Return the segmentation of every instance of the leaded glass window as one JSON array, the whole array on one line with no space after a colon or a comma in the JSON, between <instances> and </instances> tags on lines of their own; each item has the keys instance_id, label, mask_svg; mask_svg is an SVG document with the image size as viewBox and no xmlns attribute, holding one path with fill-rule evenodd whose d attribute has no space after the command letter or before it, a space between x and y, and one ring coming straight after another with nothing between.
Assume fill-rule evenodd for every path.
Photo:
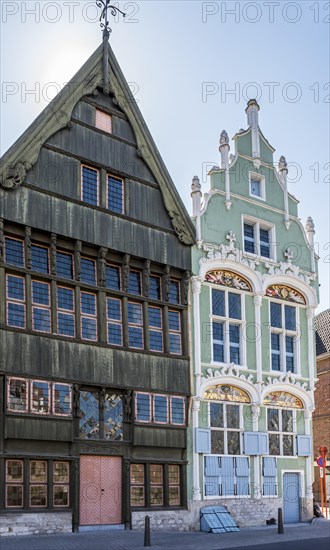
<instances>
[{"instance_id":1,"label":"leaded glass window","mask_svg":"<svg viewBox=\"0 0 330 550\"><path fill-rule=\"evenodd\" d=\"M211 438L211 454L217 454L236 455L241 454L241 429L242 405L227 403L209 403L210 418Z\"/></svg>"},{"instance_id":2,"label":"leaded glass window","mask_svg":"<svg viewBox=\"0 0 330 550\"><path fill-rule=\"evenodd\" d=\"M106 268L106 287L110 289L116 290L120 290L121 288L120 268L116 266L112 265L107 265Z\"/></svg>"},{"instance_id":3,"label":"leaded glass window","mask_svg":"<svg viewBox=\"0 0 330 550\"><path fill-rule=\"evenodd\" d=\"M48 248L34 244L31 245L32 266L32 270L35 271L48 274L49 272L49 255Z\"/></svg>"},{"instance_id":4,"label":"leaded glass window","mask_svg":"<svg viewBox=\"0 0 330 550\"><path fill-rule=\"evenodd\" d=\"M129 347L139 349L143 349L144 345L143 332L143 318L142 305L137 303L132 302L128 302L128 331Z\"/></svg>"},{"instance_id":5,"label":"leaded glass window","mask_svg":"<svg viewBox=\"0 0 330 550\"><path fill-rule=\"evenodd\" d=\"M296 431L295 425L296 423L296 411L287 409L269 408L267 410L267 424L269 435L269 455L275 455L294 456L294 438Z\"/></svg>"},{"instance_id":6,"label":"leaded glass window","mask_svg":"<svg viewBox=\"0 0 330 550\"><path fill-rule=\"evenodd\" d=\"M51 399L50 390L50 384L45 381L31 380L31 412L41 414L50 414L50 397Z\"/></svg>"},{"instance_id":7,"label":"leaded glass window","mask_svg":"<svg viewBox=\"0 0 330 550\"><path fill-rule=\"evenodd\" d=\"M114 345L118 346L122 346L123 342L122 331L122 307L121 300L113 298L107 298L107 337L108 343Z\"/></svg>"},{"instance_id":8,"label":"leaded glass window","mask_svg":"<svg viewBox=\"0 0 330 550\"><path fill-rule=\"evenodd\" d=\"M150 502L151 506L163 506L163 465L159 464L150 464Z\"/></svg>"},{"instance_id":9,"label":"leaded glass window","mask_svg":"<svg viewBox=\"0 0 330 550\"><path fill-rule=\"evenodd\" d=\"M87 203L93 205L98 205L98 170L86 166L82 166L82 200Z\"/></svg>"},{"instance_id":10,"label":"leaded glass window","mask_svg":"<svg viewBox=\"0 0 330 550\"><path fill-rule=\"evenodd\" d=\"M122 396L112 393L106 393L104 401L104 438L108 440L119 441L123 441L123 411Z\"/></svg>"},{"instance_id":11,"label":"leaded glass window","mask_svg":"<svg viewBox=\"0 0 330 550\"><path fill-rule=\"evenodd\" d=\"M128 292L132 294L139 295L141 295L141 274L139 271L131 270L129 274L129 281Z\"/></svg>"},{"instance_id":12,"label":"leaded glass window","mask_svg":"<svg viewBox=\"0 0 330 550\"><path fill-rule=\"evenodd\" d=\"M175 354L181 354L182 350L181 349L181 323L180 312L172 310L169 310L168 313L169 338L169 349L170 353Z\"/></svg>"},{"instance_id":13,"label":"leaded glass window","mask_svg":"<svg viewBox=\"0 0 330 550\"><path fill-rule=\"evenodd\" d=\"M67 416L71 414L71 386L67 384L57 383L53 383L53 414L63 416Z\"/></svg>"},{"instance_id":14,"label":"leaded glass window","mask_svg":"<svg viewBox=\"0 0 330 550\"><path fill-rule=\"evenodd\" d=\"M74 313L75 309L74 298L74 293L73 289L68 288L64 287L57 287L57 310L58 334L65 336L71 337L75 337L75 320Z\"/></svg>"},{"instance_id":15,"label":"leaded glass window","mask_svg":"<svg viewBox=\"0 0 330 550\"><path fill-rule=\"evenodd\" d=\"M212 304L212 314L213 318L212 327L212 339L213 361L218 362L229 362L238 365L242 364L241 352L242 344L242 295L238 293L211 288ZM230 320L235 319L235 324Z\"/></svg>"},{"instance_id":16,"label":"leaded glass window","mask_svg":"<svg viewBox=\"0 0 330 550\"><path fill-rule=\"evenodd\" d=\"M151 275L149 279L149 285L150 283L149 290L149 297L153 299L160 300L161 300L161 280L160 276L155 275Z\"/></svg>"},{"instance_id":17,"label":"leaded glass window","mask_svg":"<svg viewBox=\"0 0 330 550\"><path fill-rule=\"evenodd\" d=\"M44 332L51 332L51 315L50 292L50 284L39 281L32 280L32 324L33 330Z\"/></svg>"},{"instance_id":18,"label":"leaded glass window","mask_svg":"<svg viewBox=\"0 0 330 550\"><path fill-rule=\"evenodd\" d=\"M68 253L57 251L56 254L56 270L57 276L62 278L69 279L73 279L73 255L69 253Z\"/></svg>"},{"instance_id":19,"label":"leaded glass window","mask_svg":"<svg viewBox=\"0 0 330 550\"><path fill-rule=\"evenodd\" d=\"M270 318L271 330L270 334L271 356L271 366L272 370L288 372L296 372L296 348L299 344L297 318L298 309L294 306L284 305L286 304L270 301Z\"/></svg>"},{"instance_id":20,"label":"leaded glass window","mask_svg":"<svg viewBox=\"0 0 330 550\"><path fill-rule=\"evenodd\" d=\"M7 299L7 324L10 326L20 328L25 328L26 321L25 314L25 280L23 277L19 277L11 275L7 275L6 297Z\"/></svg>"},{"instance_id":21,"label":"leaded glass window","mask_svg":"<svg viewBox=\"0 0 330 550\"><path fill-rule=\"evenodd\" d=\"M95 285L96 283L96 264L95 260L93 260L86 258L81 258L81 266L80 281L91 285Z\"/></svg>"},{"instance_id":22,"label":"leaded glass window","mask_svg":"<svg viewBox=\"0 0 330 550\"><path fill-rule=\"evenodd\" d=\"M124 194L123 179L110 175L108 175L107 180L107 205L108 209L114 212L122 214L124 211Z\"/></svg>"},{"instance_id":23,"label":"leaded glass window","mask_svg":"<svg viewBox=\"0 0 330 550\"><path fill-rule=\"evenodd\" d=\"M28 412L28 384L27 380L23 379L15 378L10 378L8 381L7 407L9 411L18 412Z\"/></svg>"},{"instance_id":24,"label":"leaded glass window","mask_svg":"<svg viewBox=\"0 0 330 550\"><path fill-rule=\"evenodd\" d=\"M148 309L149 317L149 339L150 343L149 346L151 351L156 351L160 352L163 351L163 340L162 317L162 312L161 308L154 307L150 305Z\"/></svg>"},{"instance_id":25,"label":"leaded glass window","mask_svg":"<svg viewBox=\"0 0 330 550\"><path fill-rule=\"evenodd\" d=\"M169 298L169 302L173 304L179 304L180 302L180 284L178 280L171 279L170 281Z\"/></svg>"},{"instance_id":26,"label":"leaded glass window","mask_svg":"<svg viewBox=\"0 0 330 550\"><path fill-rule=\"evenodd\" d=\"M24 244L23 240L20 240L8 237L5 237L5 262L8 264L20 267L24 267Z\"/></svg>"},{"instance_id":27,"label":"leaded glass window","mask_svg":"<svg viewBox=\"0 0 330 550\"><path fill-rule=\"evenodd\" d=\"M99 439L99 430L100 426L99 413L99 396L98 392L88 391L80 391L80 438L85 439Z\"/></svg>"},{"instance_id":28,"label":"leaded glass window","mask_svg":"<svg viewBox=\"0 0 330 550\"><path fill-rule=\"evenodd\" d=\"M96 299L96 295L91 293L81 292L81 338L83 339L95 341L97 340L97 316Z\"/></svg>"}]
</instances>

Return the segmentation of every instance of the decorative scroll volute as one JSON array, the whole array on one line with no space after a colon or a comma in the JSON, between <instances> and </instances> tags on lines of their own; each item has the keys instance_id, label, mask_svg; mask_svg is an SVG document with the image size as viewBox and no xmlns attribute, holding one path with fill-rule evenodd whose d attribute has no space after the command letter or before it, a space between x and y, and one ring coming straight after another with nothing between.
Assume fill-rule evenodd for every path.
<instances>
[{"instance_id":1,"label":"decorative scroll volute","mask_svg":"<svg viewBox=\"0 0 330 550\"><path fill-rule=\"evenodd\" d=\"M250 291L252 290L250 283L240 275L230 271L224 270L214 270L207 273L205 277L205 281L224 286L234 288L239 290Z\"/></svg>"},{"instance_id":2,"label":"decorative scroll volute","mask_svg":"<svg viewBox=\"0 0 330 550\"><path fill-rule=\"evenodd\" d=\"M266 296L279 299L285 300L291 302L305 305L306 301L304 297L301 293L294 289L285 285L276 284L269 286L266 290Z\"/></svg>"}]
</instances>

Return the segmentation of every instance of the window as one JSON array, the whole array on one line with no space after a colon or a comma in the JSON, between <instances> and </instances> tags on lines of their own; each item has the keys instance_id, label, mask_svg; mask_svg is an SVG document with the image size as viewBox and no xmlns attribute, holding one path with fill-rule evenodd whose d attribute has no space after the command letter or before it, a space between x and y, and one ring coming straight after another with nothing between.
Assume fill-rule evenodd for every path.
<instances>
[{"instance_id":1,"label":"window","mask_svg":"<svg viewBox=\"0 0 330 550\"><path fill-rule=\"evenodd\" d=\"M49 272L49 255L47 247L37 245L32 243L31 247L32 265L32 270L35 271L48 274Z\"/></svg>"},{"instance_id":2,"label":"window","mask_svg":"<svg viewBox=\"0 0 330 550\"><path fill-rule=\"evenodd\" d=\"M93 285L97 284L96 283L96 264L94 260L89 259L85 258L81 258L81 269L80 280L81 282Z\"/></svg>"},{"instance_id":3,"label":"window","mask_svg":"<svg viewBox=\"0 0 330 550\"><path fill-rule=\"evenodd\" d=\"M82 175L81 196L83 201L91 205L98 205L98 183L99 177L98 170L86 166L82 166Z\"/></svg>"},{"instance_id":4,"label":"window","mask_svg":"<svg viewBox=\"0 0 330 550\"><path fill-rule=\"evenodd\" d=\"M241 454L241 434L240 419L242 416L242 412L241 405L225 403L210 403L209 407L211 435L211 454L230 455L237 455Z\"/></svg>"},{"instance_id":5,"label":"window","mask_svg":"<svg viewBox=\"0 0 330 550\"><path fill-rule=\"evenodd\" d=\"M245 457L221 456L204 456L204 484L205 497L210 497L214 498L220 496L246 496L250 495L250 469L249 458Z\"/></svg>"},{"instance_id":6,"label":"window","mask_svg":"<svg viewBox=\"0 0 330 550\"><path fill-rule=\"evenodd\" d=\"M107 175L107 208L112 211L120 214L124 213L124 197L123 180L120 178L111 175Z\"/></svg>"},{"instance_id":7,"label":"window","mask_svg":"<svg viewBox=\"0 0 330 550\"><path fill-rule=\"evenodd\" d=\"M70 471L69 462L61 461L50 461L34 459L26 459L22 460L10 459L6 459L6 488L5 493L6 497L5 504L5 508L23 508L25 497L27 498L29 508L46 508L67 507L70 505L69 500L69 491ZM51 502L48 501L48 497L49 491L52 496ZM28 473L24 478L24 471Z\"/></svg>"},{"instance_id":8,"label":"window","mask_svg":"<svg viewBox=\"0 0 330 550\"><path fill-rule=\"evenodd\" d=\"M6 493L5 504L6 508L23 507L23 492L24 470L24 465L23 461L19 460L6 460Z\"/></svg>"},{"instance_id":9,"label":"window","mask_svg":"<svg viewBox=\"0 0 330 550\"><path fill-rule=\"evenodd\" d=\"M160 300L161 300L161 280L160 276L155 275L151 275L149 279L149 285L150 283L149 290L149 297L153 299Z\"/></svg>"},{"instance_id":10,"label":"window","mask_svg":"<svg viewBox=\"0 0 330 550\"><path fill-rule=\"evenodd\" d=\"M177 396L170 396L158 394L141 393L137 392L135 395L135 420L138 422L151 422L163 424L185 425L185 398Z\"/></svg>"},{"instance_id":11,"label":"window","mask_svg":"<svg viewBox=\"0 0 330 550\"><path fill-rule=\"evenodd\" d=\"M180 302L180 285L179 281L172 279L170 281L169 298L169 302L173 304L179 304Z\"/></svg>"},{"instance_id":12,"label":"window","mask_svg":"<svg viewBox=\"0 0 330 550\"><path fill-rule=\"evenodd\" d=\"M64 287L57 287L57 306L58 310L57 315L58 330L58 334L65 336L71 337L75 337L75 322L74 313L75 309L74 304L74 290Z\"/></svg>"},{"instance_id":13,"label":"window","mask_svg":"<svg viewBox=\"0 0 330 550\"><path fill-rule=\"evenodd\" d=\"M267 411L267 424L269 435L269 455L275 455L294 456L294 437L296 430L296 412L293 410L269 408Z\"/></svg>"},{"instance_id":14,"label":"window","mask_svg":"<svg viewBox=\"0 0 330 550\"><path fill-rule=\"evenodd\" d=\"M128 302L128 331L129 347L139 349L143 349L144 345L143 338L143 320L142 305L137 303L132 302Z\"/></svg>"},{"instance_id":15,"label":"window","mask_svg":"<svg viewBox=\"0 0 330 550\"><path fill-rule=\"evenodd\" d=\"M129 282L128 291L129 293L137 295L141 295L141 275L139 271L131 270L129 274Z\"/></svg>"},{"instance_id":16,"label":"window","mask_svg":"<svg viewBox=\"0 0 330 550\"><path fill-rule=\"evenodd\" d=\"M296 307L274 302L270 302L270 318L271 332L270 336L271 352L271 367L273 371L296 372L296 361L298 330L296 319L297 311Z\"/></svg>"},{"instance_id":17,"label":"window","mask_svg":"<svg viewBox=\"0 0 330 550\"><path fill-rule=\"evenodd\" d=\"M111 298L107 298L107 339L108 343L114 345L119 346L123 346L122 325L122 308L120 299Z\"/></svg>"},{"instance_id":18,"label":"window","mask_svg":"<svg viewBox=\"0 0 330 550\"><path fill-rule=\"evenodd\" d=\"M116 290L120 291L119 290L121 289L121 285L120 268L116 266L112 265L107 265L106 268L106 288Z\"/></svg>"},{"instance_id":19,"label":"window","mask_svg":"<svg viewBox=\"0 0 330 550\"><path fill-rule=\"evenodd\" d=\"M244 251L250 253L262 256L268 258L274 257L271 250L271 244L274 239L272 239L272 229L257 222L244 221Z\"/></svg>"},{"instance_id":20,"label":"window","mask_svg":"<svg viewBox=\"0 0 330 550\"><path fill-rule=\"evenodd\" d=\"M181 466L176 464L131 464L130 471L130 498L132 507L164 507L174 506L178 507L182 505L181 498Z\"/></svg>"},{"instance_id":21,"label":"window","mask_svg":"<svg viewBox=\"0 0 330 550\"><path fill-rule=\"evenodd\" d=\"M79 438L84 439L96 440L103 439L117 441L123 441L123 407L122 396L108 390L103 389L101 392L95 391L90 391L80 390L80 431ZM100 422L100 411L101 407L103 412L103 420Z\"/></svg>"},{"instance_id":22,"label":"window","mask_svg":"<svg viewBox=\"0 0 330 550\"><path fill-rule=\"evenodd\" d=\"M238 365L242 364L242 298L240 294L212 288L212 316L213 314L212 329L213 361L218 362L232 362Z\"/></svg>"},{"instance_id":23,"label":"window","mask_svg":"<svg viewBox=\"0 0 330 550\"><path fill-rule=\"evenodd\" d=\"M69 279L73 279L73 255L69 253L60 252L56 252L56 268L57 276L63 278Z\"/></svg>"},{"instance_id":24,"label":"window","mask_svg":"<svg viewBox=\"0 0 330 550\"><path fill-rule=\"evenodd\" d=\"M96 299L96 295L91 293L81 292L81 338L83 339L95 341L97 340L97 318Z\"/></svg>"},{"instance_id":25,"label":"window","mask_svg":"<svg viewBox=\"0 0 330 550\"><path fill-rule=\"evenodd\" d=\"M96 108L95 115L95 127L106 132L111 134L112 132L112 120L111 115L97 109Z\"/></svg>"},{"instance_id":26,"label":"window","mask_svg":"<svg viewBox=\"0 0 330 550\"><path fill-rule=\"evenodd\" d=\"M24 241L8 237L5 237L5 261L6 263L20 267L24 267Z\"/></svg>"},{"instance_id":27,"label":"window","mask_svg":"<svg viewBox=\"0 0 330 550\"><path fill-rule=\"evenodd\" d=\"M70 384L55 382L50 382L43 380L30 380L22 378L11 377L7 379L7 410L10 412L40 414L40 415L51 414L63 416L71 416L72 412L72 388Z\"/></svg>"},{"instance_id":28,"label":"window","mask_svg":"<svg viewBox=\"0 0 330 550\"><path fill-rule=\"evenodd\" d=\"M51 318L50 295L50 284L38 281L32 280L32 329L38 331L51 333Z\"/></svg>"},{"instance_id":29,"label":"window","mask_svg":"<svg viewBox=\"0 0 330 550\"><path fill-rule=\"evenodd\" d=\"M249 182L250 196L252 196L257 197L261 199L265 199L265 178L259 174L251 173L250 171L249 176Z\"/></svg>"},{"instance_id":30,"label":"window","mask_svg":"<svg viewBox=\"0 0 330 550\"><path fill-rule=\"evenodd\" d=\"M149 316L149 338L150 342L149 347L151 351L156 351L160 352L163 351L163 343L162 320L162 312L161 308L157 308L155 307L149 306L148 310Z\"/></svg>"},{"instance_id":31,"label":"window","mask_svg":"<svg viewBox=\"0 0 330 550\"><path fill-rule=\"evenodd\" d=\"M7 275L6 297L7 305L7 324L10 326L20 328L25 328L26 323L25 306L25 280L24 278L11 275Z\"/></svg>"},{"instance_id":32,"label":"window","mask_svg":"<svg viewBox=\"0 0 330 550\"><path fill-rule=\"evenodd\" d=\"M181 354L181 325L180 312L176 311L170 310L168 312L169 337L169 352L173 354Z\"/></svg>"}]
</instances>

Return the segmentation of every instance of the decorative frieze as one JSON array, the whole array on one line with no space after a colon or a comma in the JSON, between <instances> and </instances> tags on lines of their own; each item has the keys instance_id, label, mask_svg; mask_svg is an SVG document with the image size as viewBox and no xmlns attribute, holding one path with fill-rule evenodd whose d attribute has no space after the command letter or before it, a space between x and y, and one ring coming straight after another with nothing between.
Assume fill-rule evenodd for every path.
<instances>
[{"instance_id":1,"label":"decorative frieze","mask_svg":"<svg viewBox=\"0 0 330 550\"><path fill-rule=\"evenodd\" d=\"M276 407L285 407L297 409L304 409L302 402L299 398L294 395L284 391L275 391L269 393L265 396L263 401L263 405L268 405Z\"/></svg>"},{"instance_id":2,"label":"decorative frieze","mask_svg":"<svg viewBox=\"0 0 330 550\"><path fill-rule=\"evenodd\" d=\"M236 273L230 271L222 270L214 270L216 271L211 271L207 273L205 277L205 281L221 285L228 287L235 288L241 290L252 291L251 286L249 282L241 276Z\"/></svg>"},{"instance_id":3,"label":"decorative frieze","mask_svg":"<svg viewBox=\"0 0 330 550\"><path fill-rule=\"evenodd\" d=\"M300 304L306 304L305 298L303 296L300 292L285 285L270 285L266 290L266 296L273 298L276 298Z\"/></svg>"}]
</instances>

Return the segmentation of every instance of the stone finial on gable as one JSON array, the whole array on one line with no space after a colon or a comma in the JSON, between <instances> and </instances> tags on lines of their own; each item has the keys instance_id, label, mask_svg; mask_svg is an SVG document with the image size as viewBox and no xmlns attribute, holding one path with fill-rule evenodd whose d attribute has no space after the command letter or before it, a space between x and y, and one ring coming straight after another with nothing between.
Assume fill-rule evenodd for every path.
<instances>
[{"instance_id":1,"label":"stone finial on gable","mask_svg":"<svg viewBox=\"0 0 330 550\"><path fill-rule=\"evenodd\" d=\"M193 214L192 212L193 217L197 217L200 215L201 205L201 198L202 196L200 178L196 175L195 175L192 180L191 188L192 190L191 194L193 206Z\"/></svg>"},{"instance_id":2,"label":"stone finial on gable","mask_svg":"<svg viewBox=\"0 0 330 550\"><path fill-rule=\"evenodd\" d=\"M261 163L260 156L260 149L259 128L259 124L258 113L260 109L256 99L249 99L248 103L245 111L247 115L247 120L248 124L251 129L252 149L253 165L254 163L255 168L259 169Z\"/></svg>"},{"instance_id":3,"label":"stone finial on gable","mask_svg":"<svg viewBox=\"0 0 330 550\"><path fill-rule=\"evenodd\" d=\"M221 155L221 168L225 170L225 179L226 197L225 204L227 210L230 210L232 204L230 196L230 189L229 166L229 153L230 149L229 142L229 138L227 133L224 129L220 134L219 147L219 151Z\"/></svg>"},{"instance_id":4,"label":"stone finial on gable","mask_svg":"<svg viewBox=\"0 0 330 550\"><path fill-rule=\"evenodd\" d=\"M228 133L224 130L223 130L220 135L219 145L220 144L219 150L220 150L222 145L229 145L229 138Z\"/></svg>"},{"instance_id":5,"label":"stone finial on gable","mask_svg":"<svg viewBox=\"0 0 330 550\"><path fill-rule=\"evenodd\" d=\"M285 173L286 175L288 174L288 170L286 158L282 155L279 160L278 165L278 170L281 176Z\"/></svg>"},{"instance_id":6,"label":"stone finial on gable","mask_svg":"<svg viewBox=\"0 0 330 550\"><path fill-rule=\"evenodd\" d=\"M284 223L287 230L289 229L291 223L289 219L289 213L288 196L287 181L288 167L287 163L286 158L282 155L279 160L278 165L278 172L280 180L284 188L284 196L285 216Z\"/></svg>"},{"instance_id":7,"label":"stone finial on gable","mask_svg":"<svg viewBox=\"0 0 330 550\"><path fill-rule=\"evenodd\" d=\"M310 217L308 217L306 221L305 227L306 235L309 245L312 249L314 246L315 225L312 218Z\"/></svg>"}]
</instances>

